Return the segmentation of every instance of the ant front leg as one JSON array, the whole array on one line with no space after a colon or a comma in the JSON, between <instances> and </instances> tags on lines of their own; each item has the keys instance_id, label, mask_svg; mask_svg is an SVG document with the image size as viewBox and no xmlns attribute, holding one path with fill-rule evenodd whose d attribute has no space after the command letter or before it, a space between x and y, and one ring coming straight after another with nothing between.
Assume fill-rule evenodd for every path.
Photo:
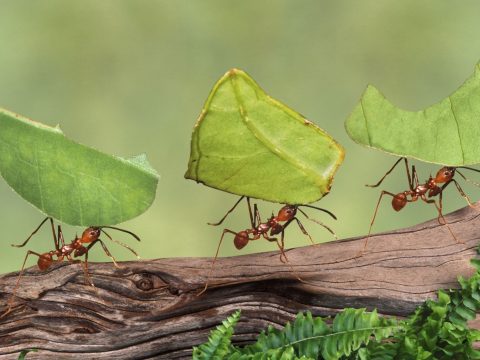
<instances>
[{"instance_id":1,"label":"ant front leg","mask_svg":"<svg viewBox=\"0 0 480 360\"><path fill-rule=\"evenodd\" d=\"M98 238L90 244L89 244L87 248L86 247L85 255L87 255L89 250L98 242L100 243L106 255L112 259L112 263L113 262L115 267L120 268L120 267L117 262L113 255L110 252L105 244L102 240Z\"/></svg>"},{"instance_id":2,"label":"ant front leg","mask_svg":"<svg viewBox=\"0 0 480 360\"><path fill-rule=\"evenodd\" d=\"M208 223L208 225L217 226L223 223L223 221L227 218L229 214L233 212L234 210L238 205L245 197L246 196L241 196L230 210L228 210L226 214L222 217L222 219L215 223ZM252 219L249 199L247 196L247 201L249 209L251 219Z\"/></svg>"},{"instance_id":3,"label":"ant front leg","mask_svg":"<svg viewBox=\"0 0 480 360\"><path fill-rule=\"evenodd\" d=\"M463 190L460 185L455 179L452 179L449 181L455 183L457 189L460 194L466 201L469 207L473 208L473 209L477 210L473 203L472 203L470 199ZM443 189L445 187L442 187L442 191ZM444 185L446 186L448 183Z\"/></svg>"},{"instance_id":4,"label":"ant front leg","mask_svg":"<svg viewBox=\"0 0 480 360\"><path fill-rule=\"evenodd\" d=\"M407 174L409 178L409 184L410 182L410 177L409 173L408 162L407 158L403 157L402 157L398 159L394 164L385 174L376 184L372 185L366 185L364 186L371 187L378 187L385 179L403 159L405 162L405 163L407 170Z\"/></svg>"},{"instance_id":5,"label":"ant front leg","mask_svg":"<svg viewBox=\"0 0 480 360\"><path fill-rule=\"evenodd\" d=\"M296 220L297 224L304 235L308 236L309 239L312 244L312 245L316 245L309 233L306 230L303 225L297 217L293 217L293 218L287 221L283 227L282 232L282 246L283 244L283 235L285 230L290 224L293 220ZM299 210L308 218L308 217L302 210L298 209Z\"/></svg>"},{"instance_id":6,"label":"ant front leg","mask_svg":"<svg viewBox=\"0 0 480 360\"><path fill-rule=\"evenodd\" d=\"M323 227L333 235L335 239L339 239L338 238L335 232L329 227L322 222L316 219L312 218L309 217L304 211L299 208L298 207L298 211L300 211L307 219L316 223ZM302 223L297 224L299 225L300 229L301 229L304 227L300 224ZM313 241L314 240L311 240L313 244L314 243L316 245ZM297 221L298 222L299 222L298 218ZM302 231L303 233L303 230ZM305 232L304 233L305 235Z\"/></svg>"},{"instance_id":7,"label":"ant front leg","mask_svg":"<svg viewBox=\"0 0 480 360\"><path fill-rule=\"evenodd\" d=\"M137 253L136 251L135 251L130 247L124 243L117 240L111 237L107 232L103 230L103 228L102 227L101 232L104 233L111 241L115 242L125 248L131 252L139 259L140 259L140 257Z\"/></svg>"},{"instance_id":8,"label":"ant front leg","mask_svg":"<svg viewBox=\"0 0 480 360\"><path fill-rule=\"evenodd\" d=\"M55 232L54 223L52 218L50 217L46 217L30 235L23 243L18 245L12 244L11 245L11 246L16 247L22 247L26 245L31 239L40 229L45 223L48 219L50 221L53 237L56 250L59 250L59 244L57 236Z\"/></svg>"}]
</instances>

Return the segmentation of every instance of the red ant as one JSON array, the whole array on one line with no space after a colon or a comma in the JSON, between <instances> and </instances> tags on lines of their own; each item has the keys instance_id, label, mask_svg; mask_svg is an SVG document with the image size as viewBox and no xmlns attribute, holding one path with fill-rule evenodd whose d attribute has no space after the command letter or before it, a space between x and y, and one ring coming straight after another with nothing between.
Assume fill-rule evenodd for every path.
<instances>
[{"instance_id":1,"label":"red ant","mask_svg":"<svg viewBox=\"0 0 480 360\"><path fill-rule=\"evenodd\" d=\"M414 165L411 166L411 175L407 158L403 157L396 161L390 170L374 185L365 185L369 187L378 187L383 181L394 169L399 163L403 159L405 163L409 187L409 190L396 194L383 190L381 193L377 203L373 217L371 221L369 231L362 250L359 254L359 257L365 252L371 232L381 200L384 195L392 196L392 206L395 211L400 211L410 202L414 202L419 199L428 204L434 204L439 214L437 219L440 225L447 225L448 229L458 244L460 242L453 233L447 223L442 213L443 207L443 192L449 184L454 183L459 193L467 202L470 207L474 207L470 199L465 193L457 181L453 178L456 172L465 180L478 186L480 185L468 179L458 170L460 168L480 172L479 170L469 167L462 166L458 167L445 166L439 169L435 177L430 176L426 183L420 184L416 170ZM437 196L439 197L438 203L432 198Z\"/></svg>"},{"instance_id":2,"label":"red ant","mask_svg":"<svg viewBox=\"0 0 480 360\"><path fill-rule=\"evenodd\" d=\"M282 207L276 216L272 215L266 222L262 222L259 211L255 203L253 207L253 213L250 201L250 197L246 197L250 218L251 228L238 232L233 231L229 229L224 229L216 251L204 289L199 294L205 292L208 286L208 280L214 268L223 239L226 233L230 233L234 235L234 245L239 250L246 246L249 241L257 240L263 237L266 241L276 242L280 252L280 260L284 263L288 262L284 249L284 235L285 229L289 226L291 222L295 220L303 234L307 235L312 243L315 244L311 236L306 230L300 220L296 216L298 210L308 219L317 223L325 228L337 238L333 230L321 222L315 219L311 219L299 206L307 207L322 211L330 215L333 219L337 219L333 213L325 209L309 205L291 205L287 204ZM219 226L246 196L241 196L240 198L218 223L209 223L209 225ZM280 234L280 241L275 236Z\"/></svg>"},{"instance_id":3,"label":"red ant","mask_svg":"<svg viewBox=\"0 0 480 360\"><path fill-rule=\"evenodd\" d=\"M65 244L62 230L59 224L57 228L57 234L55 231L53 219L47 216L23 243L18 245L13 244L10 246L19 247L24 247L30 240L49 219L50 222L55 246L55 250L41 254L28 249L20 273L17 278L9 303L7 311L1 317L3 317L12 311L12 301L18 288L21 278L24 272L27 260L30 255L34 255L38 256L37 264L40 270L44 271L51 267L53 264L61 262L66 258L70 262L80 261L83 267L86 282L93 287L95 287L90 277L88 270L88 252L95 244L100 243L106 255L110 257L116 267L119 267L115 259L111 254L104 242L99 238L102 233L106 235L111 241L115 242L129 250L138 258L138 254L131 248L125 244L114 239L103 229L106 228L112 229L127 233L140 242L140 238L135 234L127 230L111 226L92 226L85 229L80 237L76 236L74 240L69 244ZM85 255L84 261L72 259ZM90 244L85 247L84 244Z\"/></svg>"}]
</instances>

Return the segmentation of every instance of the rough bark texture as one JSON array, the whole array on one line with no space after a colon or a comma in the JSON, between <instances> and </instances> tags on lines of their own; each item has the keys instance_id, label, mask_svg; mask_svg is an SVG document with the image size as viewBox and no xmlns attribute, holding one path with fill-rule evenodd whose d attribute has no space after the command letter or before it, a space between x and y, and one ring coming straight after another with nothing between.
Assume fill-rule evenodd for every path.
<instances>
[{"instance_id":1,"label":"rough bark texture","mask_svg":"<svg viewBox=\"0 0 480 360\"><path fill-rule=\"evenodd\" d=\"M273 252L219 259L208 290L201 296L196 296L204 285L211 258L177 258L122 263L119 269L108 263L91 264L90 271L95 288L85 284L83 272L79 264L61 263L42 273L35 267L27 269L14 303L19 307L0 320L0 359L16 359L21 349L36 348L40 351L28 355L28 359L45 358L66 359L190 359L192 347L206 340L210 331L236 309L242 309L242 318L236 329L235 343L245 343L253 340L260 331L269 325L280 326L293 319L298 311L308 309L316 315L331 315L345 307L377 308L379 313L406 316L427 298L434 298L438 289L457 287L457 275L470 276L474 271L468 261L475 256L480 233L480 212L466 207L446 217L450 228L463 243L456 243L446 226L441 226L435 220L410 228L371 237L367 253L360 257L355 257L363 245L363 238L358 238L293 249L286 252L291 266L281 263L278 252ZM0 305L9 299L17 277L17 272L0 277Z\"/></svg>"}]
</instances>

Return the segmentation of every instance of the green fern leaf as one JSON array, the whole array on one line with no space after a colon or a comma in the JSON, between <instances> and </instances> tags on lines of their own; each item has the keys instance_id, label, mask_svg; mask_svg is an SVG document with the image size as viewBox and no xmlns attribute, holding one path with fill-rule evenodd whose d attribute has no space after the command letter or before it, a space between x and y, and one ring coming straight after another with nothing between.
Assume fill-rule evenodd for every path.
<instances>
[{"instance_id":1,"label":"green fern leaf","mask_svg":"<svg viewBox=\"0 0 480 360\"><path fill-rule=\"evenodd\" d=\"M234 332L234 328L240 317L240 309L223 321L214 331L212 331L208 342L198 347L194 347L192 356L194 360L219 360L226 359L226 357L231 351L231 338Z\"/></svg>"}]
</instances>

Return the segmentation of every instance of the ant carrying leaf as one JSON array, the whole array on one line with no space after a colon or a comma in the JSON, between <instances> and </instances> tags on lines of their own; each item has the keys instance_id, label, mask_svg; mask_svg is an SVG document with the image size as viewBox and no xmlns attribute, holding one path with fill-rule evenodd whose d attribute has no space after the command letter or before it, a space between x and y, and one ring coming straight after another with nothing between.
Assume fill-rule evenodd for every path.
<instances>
[{"instance_id":1,"label":"ant carrying leaf","mask_svg":"<svg viewBox=\"0 0 480 360\"><path fill-rule=\"evenodd\" d=\"M378 187L402 160L405 164L409 188L408 190L396 194L382 189L370 225L369 231L362 250L358 254L359 257L366 251L373 225L375 221L380 203L384 195L392 196L392 208L397 212L403 209L408 203L420 200L428 204L433 204L436 208L438 212L438 222L443 225L446 225L449 231L457 243L461 242L457 238L448 225L443 215L443 192L449 185L453 183L461 196L464 198L470 207L475 208L470 199L463 190L459 183L454 179L454 175L457 173L465 180L479 186L479 185L466 177L459 169L463 169L480 172L479 170L470 167L462 166L455 167L449 166L445 166L438 170L434 178L431 175L425 183L420 183L418 177L415 166L411 165L411 173L407 158L401 157L395 163L375 185L365 185L371 187ZM438 202L436 200L437 196Z\"/></svg>"},{"instance_id":2,"label":"ant carrying leaf","mask_svg":"<svg viewBox=\"0 0 480 360\"><path fill-rule=\"evenodd\" d=\"M326 225L319 221L308 216L300 207L309 207L326 213L336 220L336 216L331 212L325 209L309 205L291 205L287 204L282 207L276 216L272 215L267 221L262 222L259 210L256 203L253 206L253 211L250 201L250 197L242 196L224 216L221 220L215 223L209 223L209 225L217 226L223 223L229 214L233 212L240 202L245 198L247 203L250 219L250 228L238 232L225 228L222 233L207 279L205 286L199 295L206 291L211 273L213 272L215 263L225 234L229 233L234 235L234 245L239 250L245 247L251 241L262 239L276 243L280 251L280 260L284 263L288 263L288 259L284 250L284 237L285 229L295 220L302 233L309 237L310 242L315 245L314 241L297 216L297 211L303 214L307 219L315 222L323 227L337 238L335 232ZM280 239L275 236L280 235ZM302 280L297 276L300 281Z\"/></svg>"},{"instance_id":3,"label":"ant carrying leaf","mask_svg":"<svg viewBox=\"0 0 480 360\"><path fill-rule=\"evenodd\" d=\"M51 226L55 249L41 254L31 250L28 250L9 301L7 310L0 317L3 317L12 311L14 298L24 272L26 263L30 255L38 256L37 265L41 271L44 271L54 264L62 262L65 259L71 262L80 262L82 266L85 276L85 282L94 287L95 287L91 279L88 269L88 253L94 245L100 244L106 255L111 258L115 266L119 267L113 255L111 254L106 245L99 237L102 233L112 241L124 247L134 254L138 259L138 254L131 248L127 245L111 237L104 229L111 229L123 232L128 234L138 241L141 239L135 234L127 230L112 226L91 226L85 229L80 237L76 236L74 240L70 243L66 245L60 224L57 227L57 231L55 231L54 220L50 217L46 217L24 242L18 245L11 244L15 247L24 247L48 220ZM74 259L85 255L84 261Z\"/></svg>"}]
</instances>

